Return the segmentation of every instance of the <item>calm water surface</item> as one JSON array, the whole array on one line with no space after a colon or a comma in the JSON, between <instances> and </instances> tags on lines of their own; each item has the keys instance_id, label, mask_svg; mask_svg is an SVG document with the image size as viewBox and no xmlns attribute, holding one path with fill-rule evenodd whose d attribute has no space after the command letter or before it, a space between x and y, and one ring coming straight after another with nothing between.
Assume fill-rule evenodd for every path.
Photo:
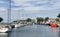
<instances>
[{"instance_id":1,"label":"calm water surface","mask_svg":"<svg viewBox=\"0 0 60 37\"><path fill-rule=\"evenodd\" d=\"M10 33L0 33L0 37L60 37L60 28L59 27L57 28L51 28L50 26L40 25L31 25L27 26L18 28L14 28Z\"/></svg>"}]
</instances>

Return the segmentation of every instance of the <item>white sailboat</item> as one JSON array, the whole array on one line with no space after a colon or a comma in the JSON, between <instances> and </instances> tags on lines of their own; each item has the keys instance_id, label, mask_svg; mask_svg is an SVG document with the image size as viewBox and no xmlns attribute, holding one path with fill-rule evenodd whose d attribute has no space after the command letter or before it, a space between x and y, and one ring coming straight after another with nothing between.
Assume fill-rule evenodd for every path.
<instances>
[{"instance_id":1,"label":"white sailboat","mask_svg":"<svg viewBox=\"0 0 60 37\"><path fill-rule=\"evenodd\" d=\"M16 28L21 26L23 25L17 22L14 26ZM17 14L17 19L20 19L18 16L20 16L20 15L19 11Z\"/></svg>"},{"instance_id":2,"label":"white sailboat","mask_svg":"<svg viewBox=\"0 0 60 37\"><path fill-rule=\"evenodd\" d=\"M16 24L18 25L15 25L15 28L19 27L21 25Z\"/></svg>"},{"instance_id":3,"label":"white sailboat","mask_svg":"<svg viewBox=\"0 0 60 37\"><path fill-rule=\"evenodd\" d=\"M3 33L8 31L8 28L2 28L1 30L0 28L0 32L4 32Z\"/></svg>"},{"instance_id":4,"label":"white sailboat","mask_svg":"<svg viewBox=\"0 0 60 37\"><path fill-rule=\"evenodd\" d=\"M15 24L15 28L20 27L24 24Z\"/></svg>"},{"instance_id":5,"label":"white sailboat","mask_svg":"<svg viewBox=\"0 0 60 37\"><path fill-rule=\"evenodd\" d=\"M60 23L58 21L57 25L60 26Z\"/></svg>"},{"instance_id":6,"label":"white sailboat","mask_svg":"<svg viewBox=\"0 0 60 37\"><path fill-rule=\"evenodd\" d=\"M0 26L0 32L4 32L3 33L8 31L10 29Z\"/></svg>"}]
</instances>

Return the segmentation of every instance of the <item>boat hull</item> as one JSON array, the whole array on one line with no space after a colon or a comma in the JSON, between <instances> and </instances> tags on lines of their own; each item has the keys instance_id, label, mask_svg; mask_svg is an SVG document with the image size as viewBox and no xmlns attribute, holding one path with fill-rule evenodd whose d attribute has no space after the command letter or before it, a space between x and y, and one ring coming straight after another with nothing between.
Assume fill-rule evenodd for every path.
<instances>
[{"instance_id":1,"label":"boat hull","mask_svg":"<svg viewBox=\"0 0 60 37\"><path fill-rule=\"evenodd\" d=\"M7 28L2 28L1 30L0 28L0 32L3 33L7 32L9 29Z\"/></svg>"},{"instance_id":2,"label":"boat hull","mask_svg":"<svg viewBox=\"0 0 60 37\"><path fill-rule=\"evenodd\" d=\"M15 28L17 27L21 27L27 25L25 24L17 24L16 23Z\"/></svg>"}]
</instances>

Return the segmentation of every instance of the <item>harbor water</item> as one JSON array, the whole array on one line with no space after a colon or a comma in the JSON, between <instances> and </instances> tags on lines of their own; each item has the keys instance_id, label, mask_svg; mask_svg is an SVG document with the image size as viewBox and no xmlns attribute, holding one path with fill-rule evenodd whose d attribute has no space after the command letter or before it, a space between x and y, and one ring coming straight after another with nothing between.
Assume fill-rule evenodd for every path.
<instances>
[{"instance_id":1,"label":"harbor water","mask_svg":"<svg viewBox=\"0 0 60 37\"><path fill-rule=\"evenodd\" d=\"M60 37L59 34L60 36L60 31L59 27L55 28L50 27L52 26L40 25L30 25L22 27L12 29L12 31L7 33L0 33L0 37Z\"/></svg>"}]
</instances>

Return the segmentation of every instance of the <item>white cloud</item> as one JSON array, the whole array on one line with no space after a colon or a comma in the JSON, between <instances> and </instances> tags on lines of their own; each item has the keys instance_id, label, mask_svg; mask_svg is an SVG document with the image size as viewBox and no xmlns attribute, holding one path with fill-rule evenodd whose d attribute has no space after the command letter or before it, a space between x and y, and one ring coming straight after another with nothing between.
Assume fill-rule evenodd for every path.
<instances>
[{"instance_id":1,"label":"white cloud","mask_svg":"<svg viewBox=\"0 0 60 37\"><path fill-rule=\"evenodd\" d=\"M12 0L14 1L16 5L24 5L26 3L24 2L31 1L36 1L34 0Z\"/></svg>"},{"instance_id":2,"label":"white cloud","mask_svg":"<svg viewBox=\"0 0 60 37\"><path fill-rule=\"evenodd\" d=\"M54 8L59 9L60 7L60 2L58 2L54 4L53 7Z\"/></svg>"},{"instance_id":3,"label":"white cloud","mask_svg":"<svg viewBox=\"0 0 60 37\"><path fill-rule=\"evenodd\" d=\"M32 7L32 5L27 3L28 4L24 3L26 4L22 4L22 6L27 7Z\"/></svg>"},{"instance_id":4,"label":"white cloud","mask_svg":"<svg viewBox=\"0 0 60 37\"><path fill-rule=\"evenodd\" d=\"M27 11L30 10L31 11L32 10L33 11L33 10L53 10L54 9L60 8L60 5L59 6L60 2L55 3L56 1L53 0L53 1L49 1L49 0L13 0L15 2L15 5L21 5L21 6L26 6L24 7L24 10L27 10ZM50 4L53 4L53 5L49 5L49 4L48 5L38 6L38 7L33 6L33 4L30 4L30 3L25 3L30 1L35 1L36 4L44 4L44 3L48 3L49 2ZM49 5L49 6L48 5ZM49 6L50 6L50 7ZM18 8L19 9L19 8Z\"/></svg>"},{"instance_id":5,"label":"white cloud","mask_svg":"<svg viewBox=\"0 0 60 37\"><path fill-rule=\"evenodd\" d=\"M0 1L0 3L4 3L4 1Z\"/></svg>"},{"instance_id":6,"label":"white cloud","mask_svg":"<svg viewBox=\"0 0 60 37\"><path fill-rule=\"evenodd\" d=\"M13 3L10 4L13 5L19 6L19 4Z\"/></svg>"},{"instance_id":7,"label":"white cloud","mask_svg":"<svg viewBox=\"0 0 60 37\"><path fill-rule=\"evenodd\" d=\"M35 11L42 10L47 10L43 7L25 7L24 10L29 11L34 11L37 10Z\"/></svg>"},{"instance_id":8,"label":"white cloud","mask_svg":"<svg viewBox=\"0 0 60 37\"><path fill-rule=\"evenodd\" d=\"M20 5L25 1L21 0L12 0L14 1L16 5Z\"/></svg>"},{"instance_id":9,"label":"white cloud","mask_svg":"<svg viewBox=\"0 0 60 37\"><path fill-rule=\"evenodd\" d=\"M58 13L56 10L56 9L60 9L60 0L13 0L14 3L11 3L11 5L13 5L13 6L22 6L22 7L17 7L16 8L14 7L14 8L11 8L12 11L11 12L12 13L12 20L16 20L17 17L17 15L20 11L21 17L18 18L23 18L24 17L24 18L27 18L27 17L35 17L35 16L50 16L51 15L52 16L53 14L52 15L50 13L52 13L53 12L53 13L55 14L55 13ZM4 18L5 21L7 20L7 9L5 8L0 7L0 12L1 12L0 14ZM3 1L0 1L0 3L7 3ZM1 14L3 10L4 13L3 15ZM48 15L46 15L49 12L49 14ZM34 14L35 12L36 14ZM53 16L54 17L55 15ZM51 5L51 4L53 4ZM6 14L5 13L6 12ZM56 12L54 13L54 12ZM33 14L31 15L31 14ZM4 16L4 15L6 15ZM22 17L22 16L24 16ZM43 5L42 5L43 4ZM37 6L36 6L37 5ZM58 10L59 11L59 10ZM50 14L50 15L49 15ZM6 17L5 16L6 16Z\"/></svg>"},{"instance_id":10,"label":"white cloud","mask_svg":"<svg viewBox=\"0 0 60 37\"><path fill-rule=\"evenodd\" d=\"M1 3L7 3L9 2L1 1L0 2Z\"/></svg>"},{"instance_id":11,"label":"white cloud","mask_svg":"<svg viewBox=\"0 0 60 37\"><path fill-rule=\"evenodd\" d=\"M5 11L6 11L6 9L2 7L0 7L0 12Z\"/></svg>"},{"instance_id":12,"label":"white cloud","mask_svg":"<svg viewBox=\"0 0 60 37\"><path fill-rule=\"evenodd\" d=\"M33 13L43 10L44 12L44 10L48 11L46 10L50 11L48 10L52 11L50 10L55 10L59 8L60 8L60 4L59 6L60 2L60 1L57 1L57 2L53 0L49 1L49 0L12 0L14 1L16 6L19 6L20 5L24 7L16 8L12 8L12 12L16 12L14 11L19 12L21 12L19 11L26 13L26 14L29 13ZM39 6L32 6L36 3L37 5ZM40 6L37 4L42 4L44 5ZM33 4L31 4L31 1L33 1ZM28 2L29 2L30 1L30 3L25 3ZM35 1L35 2L34 3L34 1ZM46 3L48 4L45 4ZM51 4L52 4L52 5L51 6Z\"/></svg>"}]
</instances>

